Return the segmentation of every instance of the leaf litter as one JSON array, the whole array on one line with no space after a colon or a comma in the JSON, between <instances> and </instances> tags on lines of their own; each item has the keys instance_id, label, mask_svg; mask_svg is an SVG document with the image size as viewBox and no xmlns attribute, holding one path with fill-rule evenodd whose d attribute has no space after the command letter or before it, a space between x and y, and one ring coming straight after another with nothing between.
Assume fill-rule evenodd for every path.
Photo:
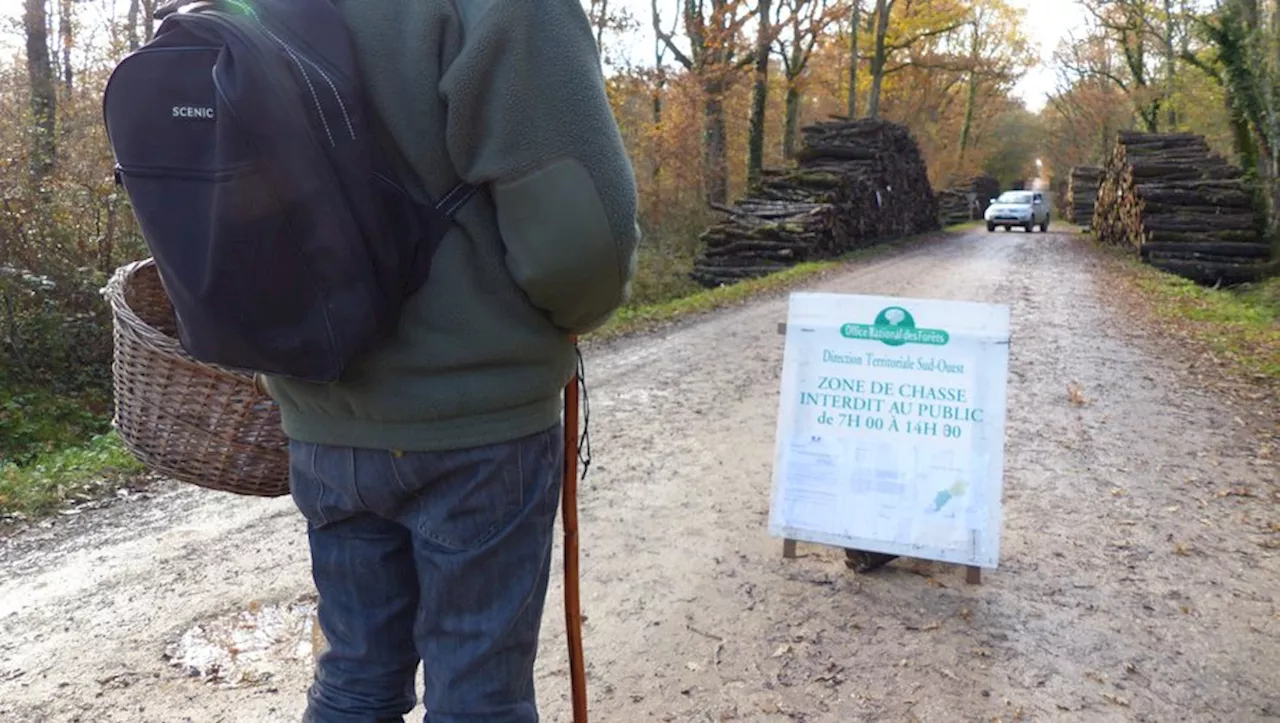
<instances>
[{"instance_id":1,"label":"leaf litter","mask_svg":"<svg viewBox=\"0 0 1280 723\"><path fill-rule=\"evenodd\" d=\"M295 601L268 605L252 602L243 610L199 623L185 631L178 640L168 646L164 655L169 663L187 675L206 682L232 687L262 684L273 677L273 672L283 663L313 660L318 646L323 644L314 617L316 606L314 598L303 598Z\"/></svg>"}]
</instances>

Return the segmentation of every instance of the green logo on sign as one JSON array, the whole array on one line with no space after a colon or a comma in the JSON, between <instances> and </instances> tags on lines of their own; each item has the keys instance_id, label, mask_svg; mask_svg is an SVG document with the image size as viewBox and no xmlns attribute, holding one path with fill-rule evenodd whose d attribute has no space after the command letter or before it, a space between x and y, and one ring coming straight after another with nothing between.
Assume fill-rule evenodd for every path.
<instances>
[{"instance_id":1,"label":"green logo on sign","mask_svg":"<svg viewBox=\"0 0 1280 723\"><path fill-rule=\"evenodd\" d=\"M899 307L888 307L879 313L872 325L849 323L841 327L842 336L853 339L878 340L890 346L900 346L911 343L945 346L949 341L949 334L942 330L916 328L913 317L906 309Z\"/></svg>"}]
</instances>

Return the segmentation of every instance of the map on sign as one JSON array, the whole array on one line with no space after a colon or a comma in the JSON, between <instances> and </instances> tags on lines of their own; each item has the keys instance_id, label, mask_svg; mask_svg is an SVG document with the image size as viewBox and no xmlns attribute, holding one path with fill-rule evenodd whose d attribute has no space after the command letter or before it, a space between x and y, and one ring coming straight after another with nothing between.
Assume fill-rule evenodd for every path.
<instances>
[{"instance_id":1,"label":"map on sign","mask_svg":"<svg viewBox=\"0 0 1280 723\"><path fill-rule=\"evenodd\" d=\"M770 533L778 536L862 550L992 568L998 564L1010 318L1007 306L961 302L798 292L790 297L776 443Z\"/></svg>"}]
</instances>

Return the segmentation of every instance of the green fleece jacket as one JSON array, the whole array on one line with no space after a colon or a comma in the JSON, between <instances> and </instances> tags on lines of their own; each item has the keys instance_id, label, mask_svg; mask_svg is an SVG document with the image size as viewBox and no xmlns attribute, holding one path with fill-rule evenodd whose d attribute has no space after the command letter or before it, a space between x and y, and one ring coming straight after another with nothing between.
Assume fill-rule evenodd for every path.
<instances>
[{"instance_id":1,"label":"green fleece jacket","mask_svg":"<svg viewBox=\"0 0 1280 723\"><path fill-rule=\"evenodd\" d=\"M577 361L569 335L586 333L604 323L628 296L639 238L634 174L610 107L589 23L578 0L336 0L351 30L370 102L401 147L425 190L437 199L463 179L483 188L458 214L456 225L439 246L429 280L405 307L397 333L389 343L359 359L339 383L321 385L280 378L268 378L268 388L280 405L287 436L314 443L410 451L449 450L506 441L545 429L560 420L562 393Z\"/></svg>"}]
</instances>

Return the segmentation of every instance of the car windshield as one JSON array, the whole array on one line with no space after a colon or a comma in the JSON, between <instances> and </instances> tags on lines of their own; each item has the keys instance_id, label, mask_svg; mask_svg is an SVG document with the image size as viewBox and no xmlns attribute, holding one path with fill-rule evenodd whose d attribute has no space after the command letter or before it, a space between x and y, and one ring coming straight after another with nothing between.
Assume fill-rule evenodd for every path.
<instances>
[{"instance_id":1,"label":"car windshield","mask_svg":"<svg viewBox=\"0 0 1280 723\"><path fill-rule=\"evenodd\" d=\"M1027 204L1031 203L1032 197L1030 193L1024 192L1005 192L997 200L998 203L1007 204Z\"/></svg>"}]
</instances>

